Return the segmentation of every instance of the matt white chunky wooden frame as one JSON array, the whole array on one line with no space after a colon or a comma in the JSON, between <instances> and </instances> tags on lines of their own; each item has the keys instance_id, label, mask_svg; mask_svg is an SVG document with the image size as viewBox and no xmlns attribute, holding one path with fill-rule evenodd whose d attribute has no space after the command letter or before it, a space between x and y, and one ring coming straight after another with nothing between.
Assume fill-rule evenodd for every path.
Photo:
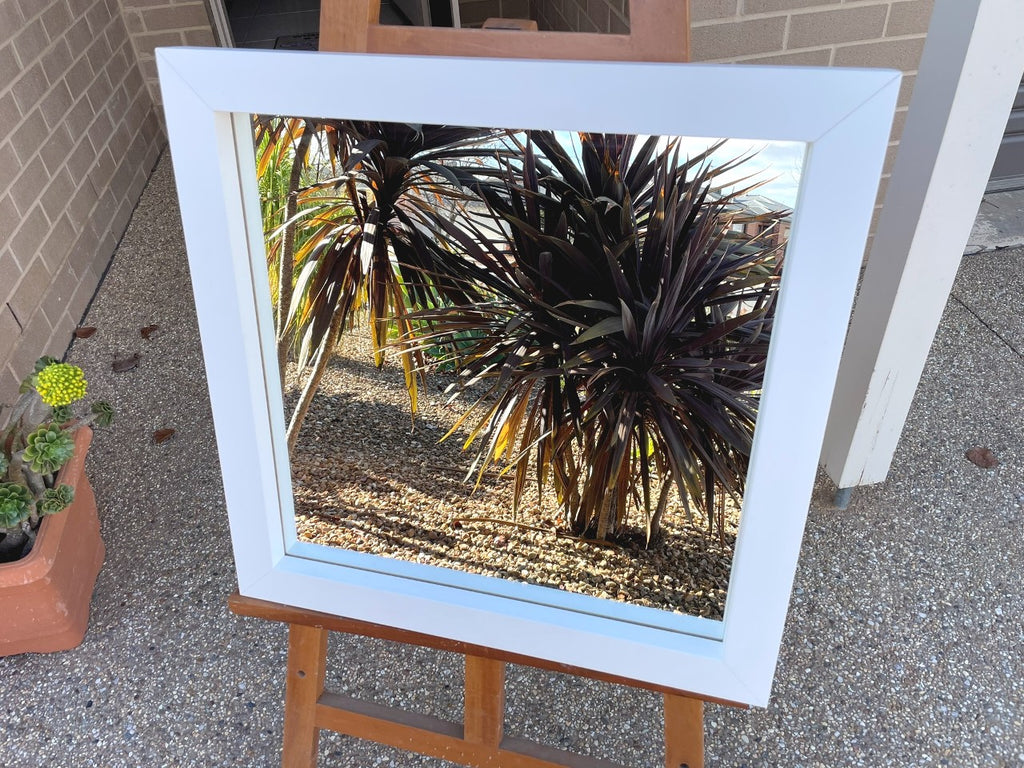
<instances>
[{"instance_id":1,"label":"matt white chunky wooden frame","mask_svg":"<svg viewBox=\"0 0 1024 768\"><path fill-rule=\"evenodd\" d=\"M241 594L446 637L717 698L763 706L768 700L829 405L901 78L893 71L662 64L550 62L175 48L156 51L207 372ZM303 543L296 538L251 132L251 113L424 123L717 137L806 142L807 146L723 622L710 621L457 571Z\"/></svg>"}]
</instances>

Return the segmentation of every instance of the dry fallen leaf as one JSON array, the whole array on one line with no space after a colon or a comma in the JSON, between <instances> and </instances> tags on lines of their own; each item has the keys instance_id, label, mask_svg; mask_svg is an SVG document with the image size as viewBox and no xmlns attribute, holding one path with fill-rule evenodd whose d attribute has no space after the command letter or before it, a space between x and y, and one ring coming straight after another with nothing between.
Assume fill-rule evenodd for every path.
<instances>
[{"instance_id":1,"label":"dry fallen leaf","mask_svg":"<svg viewBox=\"0 0 1024 768\"><path fill-rule=\"evenodd\" d=\"M151 324L140 329L140 333L143 339L149 340L153 335L161 327L157 324Z\"/></svg>"},{"instance_id":2,"label":"dry fallen leaf","mask_svg":"<svg viewBox=\"0 0 1024 768\"><path fill-rule=\"evenodd\" d=\"M83 326L75 329L74 333L73 335L77 338L81 338L83 339L91 337L96 331L96 327L87 326Z\"/></svg>"},{"instance_id":3,"label":"dry fallen leaf","mask_svg":"<svg viewBox=\"0 0 1024 768\"><path fill-rule=\"evenodd\" d=\"M988 447L976 446L965 452L965 457L977 466L988 469L999 465L999 462L995 455Z\"/></svg>"},{"instance_id":4,"label":"dry fallen leaf","mask_svg":"<svg viewBox=\"0 0 1024 768\"><path fill-rule=\"evenodd\" d=\"M175 435L175 430L172 428L165 428L157 430L153 434L153 439L155 444L160 444L168 440Z\"/></svg>"},{"instance_id":5,"label":"dry fallen leaf","mask_svg":"<svg viewBox=\"0 0 1024 768\"><path fill-rule=\"evenodd\" d=\"M141 358L141 353L136 353L129 357L121 359L115 359L112 364L112 368L114 372L123 372L136 368Z\"/></svg>"}]
</instances>

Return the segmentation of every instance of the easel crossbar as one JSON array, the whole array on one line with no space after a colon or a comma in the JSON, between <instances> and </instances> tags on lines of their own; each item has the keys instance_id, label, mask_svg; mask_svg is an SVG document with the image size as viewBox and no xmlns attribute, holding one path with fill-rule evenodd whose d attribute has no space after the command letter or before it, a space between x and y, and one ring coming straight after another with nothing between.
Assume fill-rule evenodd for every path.
<instances>
[{"instance_id":1,"label":"easel crossbar","mask_svg":"<svg viewBox=\"0 0 1024 768\"><path fill-rule=\"evenodd\" d=\"M467 741L461 724L426 715L332 693L323 693L316 707L316 723L318 727L397 748L451 761L474 768L500 767L505 768L627 768L621 764L578 755L513 737L504 737L497 747L486 744Z\"/></svg>"}]
</instances>

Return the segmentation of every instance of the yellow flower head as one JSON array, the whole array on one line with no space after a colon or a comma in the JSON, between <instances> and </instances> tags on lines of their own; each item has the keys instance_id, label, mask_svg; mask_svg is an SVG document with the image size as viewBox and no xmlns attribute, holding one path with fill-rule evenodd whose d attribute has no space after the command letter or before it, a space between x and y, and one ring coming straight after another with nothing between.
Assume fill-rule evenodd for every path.
<instances>
[{"instance_id":1,"label":"yellow flower head","mask_svg":"<svg viewBox=\"0 0 1024 768\"><path fill-rule=\"evenodd\" d=\"M86 382L83 371L80 367L63 363L51 363L38 373L36 387L44 403L53 407L66 406L84 397L86 393Z\"/></svg>"}]
</instances>

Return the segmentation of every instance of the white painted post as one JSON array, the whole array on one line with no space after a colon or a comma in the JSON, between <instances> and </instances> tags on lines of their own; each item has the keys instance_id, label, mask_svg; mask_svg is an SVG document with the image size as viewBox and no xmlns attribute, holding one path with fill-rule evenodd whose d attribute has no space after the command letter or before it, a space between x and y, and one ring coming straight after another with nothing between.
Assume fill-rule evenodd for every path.
<instances>
[{"instance_id":1,"label":"white painted post","mask_svg":"<svg viewBox=\"0 0 1024 768\"><path fill-rule=\"evenodd\" d=\"M843 354L822 453L822 464L841 490L885 479L974 221L1024 68L1024 0L936 0L917 80Z\"/></svg>"}]
</instances>

